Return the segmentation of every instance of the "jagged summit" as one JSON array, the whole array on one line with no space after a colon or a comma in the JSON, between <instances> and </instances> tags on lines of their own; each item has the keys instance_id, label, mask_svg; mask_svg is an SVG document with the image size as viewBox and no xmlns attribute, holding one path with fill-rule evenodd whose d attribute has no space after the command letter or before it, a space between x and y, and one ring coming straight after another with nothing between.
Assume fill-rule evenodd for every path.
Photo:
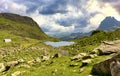
<instances>
[{"instance_id":1,"label":"jagged summit","mask_svg":"<svg viewBox=\"0 0 120 76\"><path fill-rule=\"evenodd\" d=\"M102 30L106 31L117 30L115 29L120 28L120 21L118 21L113 17L109 16L105 18L101 23L97 30Z\"/></svg>"}]
</instances>

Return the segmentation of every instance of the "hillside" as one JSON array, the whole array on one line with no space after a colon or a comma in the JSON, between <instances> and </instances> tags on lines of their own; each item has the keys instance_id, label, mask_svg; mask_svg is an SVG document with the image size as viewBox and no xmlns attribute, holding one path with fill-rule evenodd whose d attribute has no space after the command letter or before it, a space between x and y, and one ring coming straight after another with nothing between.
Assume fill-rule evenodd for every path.
<instances>
[{"instance_id":1,"label":"hillside","mask_svg":"<svg viewBox=\"0 0 120 76\"><path fill-rule=\"evenodd\" d=\"M91 50L92 50L99 45L102 41L107 41L105 40L110 41L117 39L120 39L120 35L119 32L120 34L120 29L116 29L118 30L106 32L101 30L97 30L92 32L91 36L85 36L81 38L77 38L71 41L77 42L76 43L76 44L66 47L61 47L65 50L68 50L70 54L74 55L79 53L82 52L91 52Z\"/></svg>"},{"instance_id":2,"label":"hillside","mask_svg":"<svg viewBox=\"0 0 120 76\"><path fill-rule=\"evenodd\" d=\"M35 21L32 20L34 19L25 16L15 15L17 14L5 13L1 13L0 16L0 31L4 32L2 31L9 31L5 33L9 33L11 35L15 35L25 37L36 39L43 40L50 39L50 37L48 36L43 32Z\"/></svg>"},{"instance_id":3,"label":"hillside","mask_svg":"<svg viewBox=\"0 0 120 76\"><path fill-rule=\"evenodd\" d=\"M92 66L100 61L112 56L113 55L107 55L99 56L99 54L93 51L94 49L100 45L102 41L112 41L118 39L120 39L120 29L118 29L114 31L104 32L106 31L97 30L92 32L91 36L86 36L81 38L77 38L73 40L70 40L75 42L75 44L69 46L59 47L56 48L48 45L44 44L44 42L50 40L54 41L59 40L46 36L48 35L44 34L38 26L31 18L17 15L13 14L1 14L0 17L0 76L89 76L91 72L92 68ZM13 40L10 42L6 42L2 40L7 39L5 38Z\"/></svg>"}]
</instances>

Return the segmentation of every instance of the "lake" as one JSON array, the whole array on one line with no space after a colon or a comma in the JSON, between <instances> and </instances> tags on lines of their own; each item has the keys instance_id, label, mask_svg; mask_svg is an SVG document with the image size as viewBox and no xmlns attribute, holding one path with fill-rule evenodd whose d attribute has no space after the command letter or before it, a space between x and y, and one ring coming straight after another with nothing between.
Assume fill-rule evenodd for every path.
<instances>
[{"instance_id":1,"label":"lake","mask_svg":"<svg viewBox=\"0 0 120 76\"><path fill-rule=\"evenodd\" d=\"M76 43L74 42L70 42L66 41L54 42L48 41L43 43L47 44L45 45L50 45L54 47L67 46L74 44Z\"/></svg>"}]
</instances>

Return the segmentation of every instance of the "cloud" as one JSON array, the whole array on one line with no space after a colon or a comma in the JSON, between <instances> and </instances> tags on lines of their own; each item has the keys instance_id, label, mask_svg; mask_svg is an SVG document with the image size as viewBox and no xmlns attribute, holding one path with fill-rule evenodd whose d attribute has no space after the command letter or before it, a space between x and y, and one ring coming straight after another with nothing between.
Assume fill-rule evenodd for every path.
<instances>
[{"instance_id":1,"label":"cloud","mask_svg":"<svg viewBox=\"0 0 120 76\"><path fill-rule=\"evenodd\" d=\"M4 12L15 13L23 15L26 14L27 7L21 4L14 3L13 1L7 0L1 0L0 5L0 12Z\"/></svg>"},{"instance_id":2,"label":"cloud","mask_svg":"<svg viewBox=\"0 0 120 76\"><path fill-rule=\"evenodd\" d=\"M118 0L1 0L0 3L0 12L7 12L19 14L29 16L33 18L39 25L42 29L44 31L48 34L54 34L56 35L65 33L82 32L88 32L92 30L95 30L99 25L102 20L107 16L113 16L117 19L120 20L120 1Z\"/></svg>"},{"instance_id":3,"label":"cloud","mask_svg":"<svg viewBox=\"0 0 120 76\"><path fill-rule=\"evenodd\" d=\"M103 4L109 3L113 8L117 10L117 13L118 11L120 15L120 0L99 0L99 2L101 2Z\"/></svg>"}]
</instances>

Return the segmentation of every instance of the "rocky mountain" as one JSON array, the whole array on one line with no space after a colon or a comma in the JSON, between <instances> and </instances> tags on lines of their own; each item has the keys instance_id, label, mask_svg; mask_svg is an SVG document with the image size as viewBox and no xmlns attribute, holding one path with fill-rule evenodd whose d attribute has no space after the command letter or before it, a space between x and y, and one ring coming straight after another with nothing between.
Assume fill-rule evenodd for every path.
<instances>
[{"instance_id":1,"label":"rocky mountain","mask_svg":"<svg viewBox=\"0 0 120 76\"><path fill-rule=\"evenodd\" d=\"M8 30L10 34L13 34L19 36L31 38L36 39L47 39L51 38L47 36L41 29L38 25L32 18L25 16L21 16L16 14L8 13L0 13L0 31L7 31L6 34L7 32L8 34Z\"/></svg>"},{"instance_id":2,"label":"rocky mountain","mask_svg":"<svg viewBox=\"0 0 120 76\"><path fill-rule=\"evenodd\" d=\"M120 21L116 20L114 17L108 16L110 17L107 17L101 22L99 27L96 29L99 30L109 31L116 30L118 28L120 28Z\"/></svg>"},{"instance_id":3,"label":"rocky mountain","mask_svg":"<svg viewBox=\"0 0 120 76\"><path fill-rule=\"evenodd\" d=\"M120 28L120 21L117 20L113 17L109 16L107 17L101 22L99 26L96 30L110 31L113 31L119 28ZM72 33L72 34L61 37L62 40L70 40L75 38L79 38L85 36L90 36L92 32L93 31L86 33Z\"/></svg>"},{"instance_id":4,"label":"rocky mountain","mask_svg":"<svg viewBox=\"0 0 120 76\"><path fill-rule=\"evenodd\" d=\"M86 33L79 33L81 32L76 33L72 33L68 35L62 37L59 39L66 40L71 40L76 38L80 38L84 36L90 36L92 32L93 31Z\"/></svg>"}]
</instances>

